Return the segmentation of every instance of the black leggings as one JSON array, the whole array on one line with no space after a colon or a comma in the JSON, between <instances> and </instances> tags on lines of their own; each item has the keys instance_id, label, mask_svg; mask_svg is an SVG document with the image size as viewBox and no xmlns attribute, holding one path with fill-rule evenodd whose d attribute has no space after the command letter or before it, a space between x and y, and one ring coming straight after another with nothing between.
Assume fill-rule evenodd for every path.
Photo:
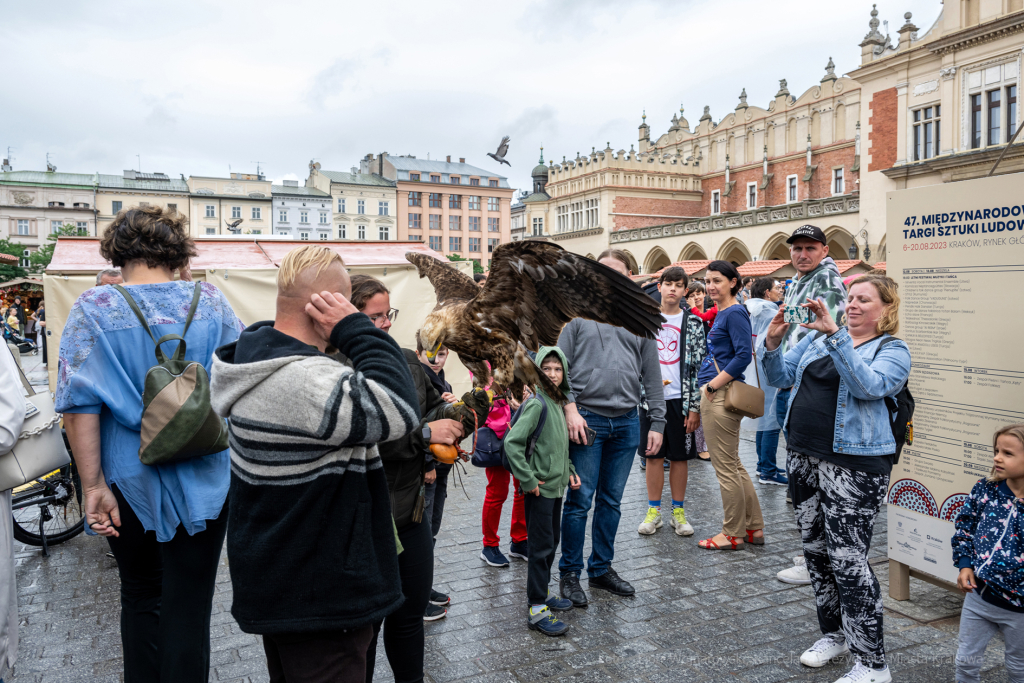
<instances>
[{"instance_id":1,"label":"black leggings","mask_svg":"<svg viewBox=\"0 0 1024 683\"><path fill-rule=\"evenodd\" d=\"M421 683L423 679L423 668L425 641L423 616L428 604L433 578L433 543L430 523L424 522L409 524L397 532L404 551L398 556L402 590L405 600L397 611L386 617L383 623L383 637L385 649L396 683ZM375 624L374 635L367 653L366 682L371 683L373 676L377 642L381 624Z\"/></svg>"},{"instance_id":2,"label":"black leggings","mask_svg":"<svg viewBox=\"0 0 1024 683\"><path fill-rule=\"evenodd\" d=\"M207 520L207 529L191 536L180 527L170 542L158 542L154 531L147 532L117 487L111 486L118 503L121 522L119 537L108 537L107 542L117 561L121 587L121 634L124 657L125 683L206 683L209 679L210 655L210 620L218 566L226 532L228 506L226 502L217 520Z\"/></svg>"}]
</instances>

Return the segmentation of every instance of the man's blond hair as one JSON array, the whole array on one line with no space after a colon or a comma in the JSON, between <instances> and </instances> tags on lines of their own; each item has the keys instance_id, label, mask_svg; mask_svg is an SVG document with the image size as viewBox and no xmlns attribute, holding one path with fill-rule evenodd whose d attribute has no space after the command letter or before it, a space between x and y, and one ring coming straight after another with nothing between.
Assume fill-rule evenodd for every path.
<instances>
[{"instance_id":1,"label":"man's blond hair","mask_svg":"<svg viewBox=\"0 0 1024 683\"><path fill-rule=\"evenodd\" d=\"M327 247L312 244L300 247L288 252L282 261L278 274L277 281L279 291L286 291L292 289L301 275L308 269L316 268L309 281L316 281L324 271L336 262L344 268L345 264L341 256Z\"/></svg>"}]
</instances>

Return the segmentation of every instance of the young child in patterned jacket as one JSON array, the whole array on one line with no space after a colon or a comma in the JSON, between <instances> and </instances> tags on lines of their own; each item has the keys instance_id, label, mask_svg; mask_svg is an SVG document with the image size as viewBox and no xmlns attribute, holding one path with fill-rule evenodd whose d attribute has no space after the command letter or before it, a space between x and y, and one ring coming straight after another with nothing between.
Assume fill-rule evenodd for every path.
<instances>
[{"instance_id":1,"label":"young child in patterned jacket","mask_svg":"<svg viewBox=\"0 0 1024 683\"><path fill-rule=\"evenodd\" d=\"M956 666L958 683L977 683L980 679L980 668L988 642L997 631L1003 632L1006 650L1005 664L1010 682L1024 681L1024 423L1002 427L994 436L994 465L990 475L976 484L955 521L956 532L952 539L954 561L960 569L957 585L966 595L962 610Z\"/></svg>"}]
</instances>

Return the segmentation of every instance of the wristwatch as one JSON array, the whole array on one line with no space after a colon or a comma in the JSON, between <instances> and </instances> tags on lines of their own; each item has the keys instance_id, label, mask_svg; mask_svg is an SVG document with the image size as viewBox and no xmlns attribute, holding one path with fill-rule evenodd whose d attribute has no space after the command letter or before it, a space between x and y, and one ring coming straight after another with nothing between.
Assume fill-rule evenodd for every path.
<instances>
[{"instance_id":1,"label":"wristwatch","mask_svg":"<svg viewBox=\"0 0 1024 683\"><path fill-rule=\"evenodd\" d=\"M706 392L710 395L714 394L717 390L708 383L705 387Z\"/></svg>"},{"instance_id":2,"label":"wristwatch","mask_svg":"<svg viewBox=\"0 0 1024 683\"><path fill-rule=\"evenodd\" d=\"M425 441L429 442L431 438L432 433L428 422L422 426L422 436Z\"/></svg>"}]
</instances>

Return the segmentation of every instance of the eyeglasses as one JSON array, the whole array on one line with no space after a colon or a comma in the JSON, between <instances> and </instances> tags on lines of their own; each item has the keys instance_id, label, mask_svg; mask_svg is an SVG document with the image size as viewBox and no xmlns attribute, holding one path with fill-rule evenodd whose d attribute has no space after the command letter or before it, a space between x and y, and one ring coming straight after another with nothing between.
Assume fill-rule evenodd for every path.
<instances>
[{"instance_id":1,"label":"eyeglasses","mask_svg":"<svg viewBox=\"0 0 1024 683\"><path fill-rule=\"evenodd\" d=\"M385 318L393 323L397 318L400 310L392 308L386 314L377 314L369 317L375 326L381 327Z\"/></svg>"}]
</instances>

